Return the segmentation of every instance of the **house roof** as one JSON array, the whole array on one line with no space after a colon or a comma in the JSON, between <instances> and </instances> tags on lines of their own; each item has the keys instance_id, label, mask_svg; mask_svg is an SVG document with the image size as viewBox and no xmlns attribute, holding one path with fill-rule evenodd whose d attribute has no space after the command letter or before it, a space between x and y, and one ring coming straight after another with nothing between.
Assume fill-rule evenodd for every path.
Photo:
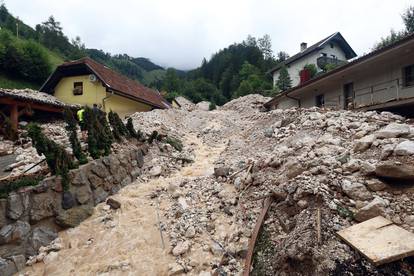
<instances>
[{"instance_id":1,"label":"house roof","mask_svg":"<svg viewBox=\"0 0 414 276\"><path fill-rule=\"evenodd\" d=\"M0 88L0 98L10 98L26 102L30 102L42 104L51 106L64 108L65 107L75 107L76 105L67 104L59 100L55 97L49 94L30 89L6 89Z\"/></svg>"},{"instance_id":2,"label":"house roof","mask_svg":"<svg viewBox=\"0 0 414 276\"><path fill-rule=\"evenodd\" d=\"M271 100L263 105L266 107L269 107L279 99L285 96L288 97L288 94L297 91L310 85L317 82L325 80L331 76L336 75L343 72L344 70L348 70L368 60L374 59L378 56L405 44L405 43L414 41L414 33L407 36L391 44L381 48L373 51L361 57L327 72L305 82L297 86L291 88L280 93Z\"/></svg>"},{"instance_id":3,"label":"house roof","mask_svg":"<svg viewBox=\"0 0 414 276\"><path fill-rule=\"evenodd\" d=\"M50 76L40 89L42 91L51 94L62 77L73 76L84 74L95 74L105 87L117 94L131 99L137 101L145 103L157 108L161 108L162 109L170 107L169 103L163 98L159 92L145 86L134 80L128 78L95 61L88 57L86 57L81 59L64 63L56 68L56 69Z\"/></svg>"},{"instance_id":4,"label":"house roof","mask_svg":"<svg viewBox=\"0 0 414 276\"><path fill-rule=\"evenodd\" d=\"M303 51L300 52L280 63L275 67L268 72L272 73L276 71L282 67L282 65L288 65L300 59L305 56L323 48L327 43L334 42L338 44L342 49L344 52L347 59L347 60L356 57L357 55L341 34L340 32L337 32L308 47Z\"/></svg>"}]
</instances>

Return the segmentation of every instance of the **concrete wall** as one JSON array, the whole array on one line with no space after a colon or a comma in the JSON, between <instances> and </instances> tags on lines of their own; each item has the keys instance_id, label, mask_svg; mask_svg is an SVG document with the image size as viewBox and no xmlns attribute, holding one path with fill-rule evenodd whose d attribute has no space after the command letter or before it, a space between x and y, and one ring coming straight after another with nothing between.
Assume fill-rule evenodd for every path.
<instances>
[{"instance_id":1,"label":"concrete wall","mask_svg":"<svg viewBox=\"0 0 414 276\"><path fill-rule=\"evenodd\" d=\"M339 60L346 60L345 54L339 46L335 43L333 43L333 47L332 49L329 43L323 47L323 48L308 55L288 65L287 68L289 74L292 81L292 87L296 86L300 83L300 79L299 72L303 69L305 65L312 64L317 65L317 59L323 54L321 53L326 53L329 58L331 55L335 55ZM279 70L273 73L273 84L275 87L279 77ZM319 71L322 70L318 67Z\"/></svg>"},{"instance_id":2,"label":"concrete wall","mask_svg":"<svg viewBox=\"0 0 414 276\"><path fill-rule=\"evenodd\" d=\"M102 107L105 112L109 112L111 110L118 113L121 118L136 112L149 111L153 108L149 105L139 102L117 95L106 92L106 89L98 79L96 82L89 81L89 75L83 75L81 76L68 77L62 78L56 86L54 96L66 103L86 105L91 106L95 104ZM83 95L73 95L73 90L74 82L83 82Z\"/></svg>"},{"instance_id":3,"label":"concrete wall","mask_svg":"<svg viewBox=\"0 0 414 276\"><path fill-rule=\"evenodd\" d=\"M26 258L37 254L39 248L48 244L57 237L57 232L65 228L74 227L93 213L93 206L103 201L110 195L115 193L124 186L129 184L141 174L141 168L144 163L144 155L147 151L147 147L135 148L126 153L120 154L112 154L84 165L77 169L70 171L71 184L68 191L64 191L59 177L54 176L43 180L36 187L24 187L15 192L10 193L6 199L0 199L0 276L9 276L24 267Z\"/></svg>"}]
</instances>

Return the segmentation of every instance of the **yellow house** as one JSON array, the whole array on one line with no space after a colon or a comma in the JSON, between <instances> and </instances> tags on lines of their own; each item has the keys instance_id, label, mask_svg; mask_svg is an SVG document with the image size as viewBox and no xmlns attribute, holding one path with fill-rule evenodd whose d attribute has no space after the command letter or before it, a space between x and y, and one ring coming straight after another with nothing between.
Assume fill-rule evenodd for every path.
<instances>
[{"instance_id":1,"label":"yellow house","mask_svg":"<svg viewBox=\"0 0 414 276\"><path fill-rule=\"evenodd\" d=\"M160 93L122 75L99 63L87 57L74 61L64 63L57 67L39 90L53 95L64 103L92 106L96 104L105 112L113 111L118 113L122 118L133 113L143 111L149 111L153 109L161 109L170 108L169 103L162 97Z\"/></svg>"}]
</instances>

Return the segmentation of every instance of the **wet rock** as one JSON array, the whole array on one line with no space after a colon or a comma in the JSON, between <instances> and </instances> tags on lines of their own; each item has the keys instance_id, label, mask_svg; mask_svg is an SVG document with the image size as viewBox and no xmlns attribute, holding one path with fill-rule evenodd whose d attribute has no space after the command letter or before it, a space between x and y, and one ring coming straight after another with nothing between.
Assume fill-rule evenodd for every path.
<instances>
[{"instance_id":1,"label":"wet rock","mask_svg":"<svg viewBox=\"0 0 414 276\"><path fill-rule=\"evenodd\" d=\"M116 210L120 208L121 207L121 203L112 198L108 198L106 202L106 204L108 204L111 208L112 209Z\"/></svg>"},{"instance_id":2,"label":"wet rock","mask_svg":"<svg viewBox=\"0 0 414 276\"><path fill-rule=\"evenodd\" d=\"M98 187L97 189L93 191L93 195L95 204L96 205L102 202L109 196L108 192L105 191L102 187Z\"/></svg>"},{"instance_id":3,"label":"wet rock","mask_svg":"<svg viewBox=\"0 0 414 276\"><path fill-rule=\"evenodd\" d=\"M52 192L48 193L34 194L32 196L30 214L30 218L31 222L37 222L43 219L54 216L56 214L58 207L58 201L57 197L61 196L60 194L56 194Z\"/></svg>"},{"instance_id":4,"label":"wet rock","mask_svg":"<svg viewBox=\"0 0 414 276\"><path fill-rule=\"evenodd\" d=\"M379 138L394 138L402 136L409 135L410 133L410 129L409 125L405 124L394 123L390 123L390 124L376 132L376 136Z\"/></svg>"},{"instance_id":5,"label":"wet rock","mask_svg":"<svg viewBox=\"0 0 414 276\"><path fill-rule=\"evenodd\" d=\"M56 223L61 226L65 228L70 227L74 227L78 225L84 220L93 214L93 207L89 205L81 205L83 206L79 206L60 212L59 214L56 218Z\"/></svg>"},{"instance_id":6,"label":"wet rock","mask_svg":"<svg viewBox=\"0 0 414 276\"><path fill-rule=\"evenodd\" d=\"M16 267L17 271L23 270L25 268L26 264L26 260L24 255L15 255L10 258L14 263Z\"/></svg>"},{"instance_id":7,"label":"wet rock","mask_svg":"<svg viewBox=\"0 0 414 276\"><path fill-rule=\"evenodd\" d=\"M385 211L385 207L387 206L387 202L383 199L379 197L375 197L373 200L355 213L355 220L359 221L360 222L373 218L380 215L384 215Z\"/></svg>"},{"instance_id":8,"label":"wet rock","mask_svg":"<svg viewBox=\"0 0 414 276\"><path fill-rule=\"evenodd\" d=\"M10 193L7 199L7 216L12 219L14 220L18 220L20 218L25 214L28 209L30 204L29 199L29 197L27 193Z\"/></svg>"},{"instance_id":9,"label":"wet rock","mask_svg":"<svg viewBox=\"0 0 414 276\"><path fill-rule=\"evenodd\" d=\"M214 173L215 177L225 177L229 175L230 169L229 167L215 167L214 169Z\"/></svg>"},{"instance_id":10,"label":"wet rock","mask_svg":"<svg viewBox=\"0 0 414 276\"><path fill-rule=\"evenodd\" d=\"M376 164L375 173L378 177L397 179L404 180L414 180L414 166L410 164L390 161L385 161L383 162Z\"/></svg>"},{"instance_id":11,"label":"wet rock","mask_svg":"<svg viewBox=\"0 0 414 276\"><path fill-rule=\"evenodd\" d=\"M69 209L76 205L75 199L71 192L67 191L64 191L62 195L62 208L65 209Z\"/></svg>"},{"instance_id":12,"label":"wet rock","mask_svg":"<svg viewBox=\"0 0 414 276\"><path fill-rule=\"evenodd\" d=\"M172 253L174 256L178 256L183 254L189 251L190 247L190 243L189 241L186 241L182 242L178 242L176 246L173 248Z\"/></svg>"},{"instance_id":13,"label":"wet rock","mask_svg":"<svg viewBox=\"0 0 414 276\"><path fill-rule=\"evenodd\" d=\"M102 162L103 161L96 160L95 161L91 163L90 168L91 171L95 174L101 178L105 178L105 177L109 176L109 173L106 167Z\"/></svg>"},{"instance_id":14,"label":"wet rock","mask_svg":"<svg viewBox=\"0 0 414 276\"><path fill-rule=\"evenodd\" d=\"M76 199L79 204L86 204L90 202L92 198L92 191L89 185L86 185L82 186L76 187L74 192Z\"/></svg>"},{"instance_id":15,"label":"wet rock","mask_svg":"<svg viewBox=\"0 0 414 276\"><path fill-rule=\"evenodd\" d=\"M32 247L35 251L39 250L40 247L48 245L50 243L58 237L58 236L57 232L50 228L41 226L34 229L30 238L29 242Z\"/></svg>"},{"instance_id":16,"label":"wet rock","mask_svg":"<svg viewBox=\"0 0 414 276\"><path fill-rule=\"evenodd\" d=\"M5 276L10 276L16 273L17 271L17 269L14 263L15 262L5 260L5 259L0 258L0 275Z\"/></svg>"},{"instance_id":17,"label":"wet rock","mask_svg":"<svg viewBox=\"0 0 414 276\"><path fill-rule=\"evenodd\" d=\"M412 141L404 141L397 145L394 151L395 154L398 155L414 155L414 142Z\"/></svg>"},{"instance_id":18,"label":"wet rock","mask_svg":"<svg viewBox=\"0 0 414 276\"><path fill-rule=\"evenodd\" d=\"M356 182L352 182L348 180L343 180L341 185L344 193L354 200L368 200L372 198L371 194L366 188L363 184Z\"/></svg>"},{"instance_id":19,"label":"wet rock","mask_svg":"<svg viewBox=\"0 0 414 276\"><path fill-rule=\"evenodd\" d=\"M12 242L17 242L21 241L25 239L29 233L31 228L29 223L22 221L18 221L13 224L11 224L7 225L0 229L0 244L6 244Z\"/></svg>"}]
</instances>

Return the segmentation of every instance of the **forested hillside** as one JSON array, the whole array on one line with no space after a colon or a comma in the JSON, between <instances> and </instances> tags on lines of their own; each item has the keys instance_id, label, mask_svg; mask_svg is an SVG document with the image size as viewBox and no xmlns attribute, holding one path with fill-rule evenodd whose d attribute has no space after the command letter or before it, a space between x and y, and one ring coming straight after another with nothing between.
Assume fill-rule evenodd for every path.
<instances>
[{"instance_id":1,"label":"forested hillside","mask_svg":"<svg viewBox=\"0 0 414 276\"><path fill-rule=\"evenodd\" d=\"M279 52L276 59L272 52L271 38L267 35L257 39L249 35L246 40L239 43L235 43L213 54L209 60L203 59L199 68L188 71L183 71L172 68L166 70L162 67L153 63L149 59L141 57L136 58L125 54L111 54L102 50L86 48L80 37L69 39L64 33L59 21L52 16L33 28L25 24L12 15L3 4L0 8L0 87L18 88L25 87L38 88L55 68L64 61L77 59L87 56L121 73L146 85L163 91L168 100L178 95L183 95L195 102L207 100L220 105L236 97L258 92L264 95L273 95L271 77L267 72L280 61L286 58L287 54L283 52Z\"/></svg>"},{"instance_id":2,"label":"forested hillside","mask_svg":"<svg viewBox=\"0 0 414 276\"><path fill-rule=\"evenodd\" d=\"M164 77L165 73L164 68L153 63L149 59L141 57L135 58L125 54L119 55L112 55L96 49L86 49L79 36L71 40L64 34L63 29L59 22L52 15L45 21L32 28L11 14L3 3L0 7L0 87L13 88L21 88L26 87L35 88L39 88L49 75L57 66L65 61L78 59L82 57L88 56L129 77L148 85L160 83Z\"/></svg>"},{"instance_id":3,"label":"forested hillside","mask_svg":"<svg viewBox=\"0 0 414 276\"><path fill-rule=\"evenodd\" d=\"M243 42L234 44L213 54L210 60L203 59L200 67L194 70L190 71L183 77L178 76L174 69L168 69L166 76L162 84L162 90L167 92L167 98L172 98L178 95L182 95L196 102L203 100L207 100L220 105L234 98L253 93L260 93L267 96L273 95L278 92L273 89L272 82L272 78L268 71L279 62L284 60L289 56L284 52L279 52L275 58L273 54L270 36L266 35L259 39L249 36Z\"/></svg>"}]
</instances>

